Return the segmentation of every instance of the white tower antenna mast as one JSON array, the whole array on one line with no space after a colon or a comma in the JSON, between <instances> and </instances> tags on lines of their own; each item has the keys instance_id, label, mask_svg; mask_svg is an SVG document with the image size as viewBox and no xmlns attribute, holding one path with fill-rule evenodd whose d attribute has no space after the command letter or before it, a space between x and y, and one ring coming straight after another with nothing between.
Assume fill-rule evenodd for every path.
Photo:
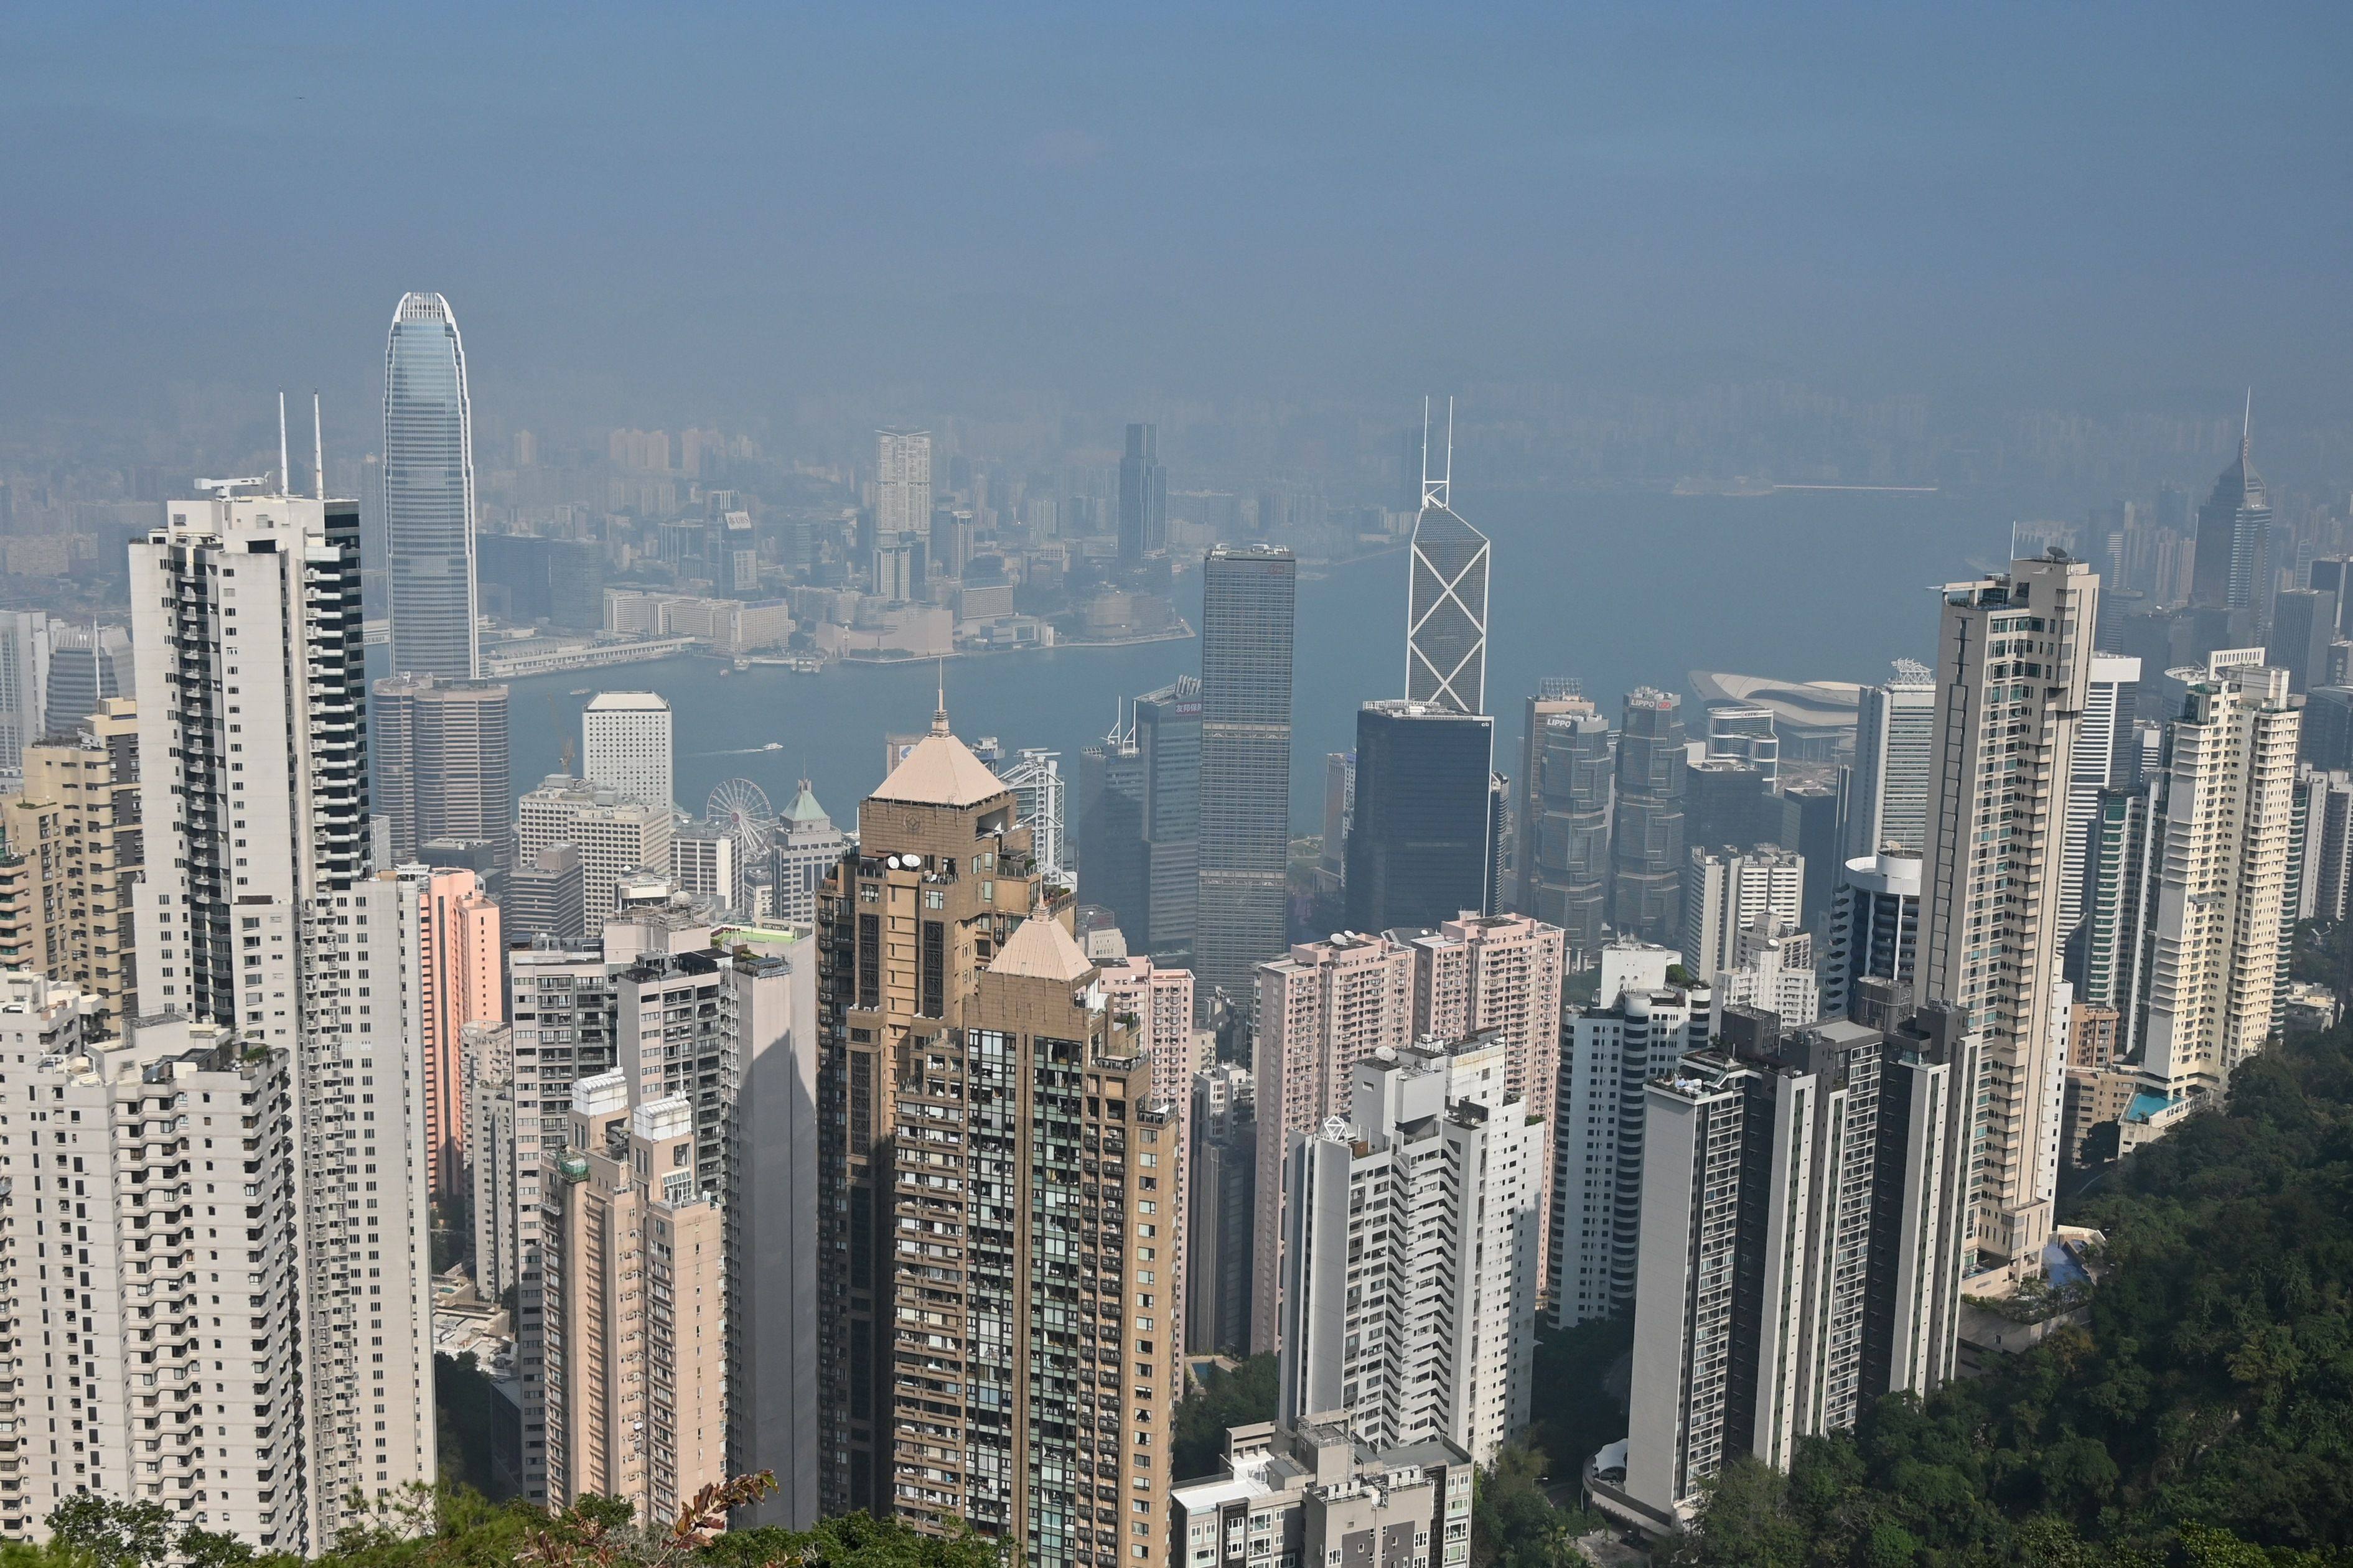
<instances>
[{"instance_id":1,"label":"white tower antenna mast","mask_svg":"<svg viewBox=\"0 0 2353 1568\"><path fill-rule=\"evenodd\" d=\"M322 501L326 499L323 465L323 443L320 395L314 388L314 478L315 498Z\"/></svg>"},{"instance_id":2,"label":"white tower antenna mast","mask_svg":"<svg viewBox=\"0 0 2353 1568\"><path fill-rule=\"evenodd\" d=\"M290 478L289 468L286 410L284 395L281 389L278 395L280 443L280 494L291 495Z\"/></svg>"},{"instance_id":3,"label":"white tower antenna mast","mask_svg":"<svg viewBox=\"0 0 2353 1568\"><path fill-rule=\"evenodd\" d=\"M1426 395L1422 448L1421 502L1424 508L1433 505L1442 508L1451 508L1451 466L1453 434L1453 399L1450 395L1442 471L1437 479L1431 479L1429 461L1430 450L1430 401Z\"/></svg>"}]
</instances>

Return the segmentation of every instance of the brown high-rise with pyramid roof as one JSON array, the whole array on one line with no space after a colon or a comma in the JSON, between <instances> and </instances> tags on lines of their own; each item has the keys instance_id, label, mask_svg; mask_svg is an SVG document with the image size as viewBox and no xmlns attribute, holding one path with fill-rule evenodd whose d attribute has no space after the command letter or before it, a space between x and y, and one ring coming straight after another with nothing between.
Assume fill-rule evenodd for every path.
<instances>
[{"instance_id":1,"label":"brown high-rise with pyramid roof","mask_svg":"<svg viewBox=\"0 0 2353 1568\"><path fill-rule=\"evenodd\" d=\"M971 1526L1022 1544L1029 1563L1155 1565L1163 1561L1169 1411L1180 1333L1173 1282L1179 1228L1175 1109L1153 1102L1151 1063L1067 928L1070 907L1042 905L1029 829L1018 822L1016 797L948 728L944 710L860 810L859 840L821 889L821 1255L823 1510L865 1508L945 1534Z\"/></svg>"}]
</instances>

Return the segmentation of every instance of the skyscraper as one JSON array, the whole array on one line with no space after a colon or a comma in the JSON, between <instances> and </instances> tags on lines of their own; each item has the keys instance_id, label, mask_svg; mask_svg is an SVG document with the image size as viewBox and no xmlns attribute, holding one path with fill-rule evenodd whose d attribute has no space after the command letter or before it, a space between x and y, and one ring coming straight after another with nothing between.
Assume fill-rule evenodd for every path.
<instances>
[{"instance_id":1,"label":"skyscraper","mask_svg":"<svg viewBox=\"0 0 2353 1568\"><path fill-rule=\"evenodd\" d=\"M477 875L470 870L433 870L418 864L401 867L400 879L412 901L404 917L404 944L408 960L404 992L411 1014L410 1027L423 1056L427 1161L429 1189L437 1197L454 1197L465 1192L464 1146L469 1121L463 1100L463 1028L470 1024L503 1022L505 1014L500 908L486 896Z\"/></svg>"},{"instance_id":2,"label":"skyscraper","mask_svg":"<svg viewBox=\"0 0 2353 1568\"><path fill-rule=\"evenodd\" d=\"M1347 1114L1293 1138L1285 1164L1285 1256L1278 1420L1293 1426L1313 1414L1345 1412L1358 1441L1376 1448L1443 1437L1483 1464L1530 1419L1545 1114L1507 1086L1504 1043L1486 1032L1379 1053L1355 1065Z\"/></svg>"},{"instance_id":3,"label":"skyscraper","mask_svg":"<svg viewBox=\"0 0 2353 1568\"><path fill-rule=\"evenodd\" d=\"M813 925L816 921L818 891L848 845L847 837L837 828L813 793L810 780L801 779L797 792L774 830L774 904L770 918L782 923Z\"/></svg>"},{"instance_id":4,"label":"skyscraper","mask_svg":"<svg viewBox=\"0 0 2353 1568\"><path fill-rule=\"evenodd\" d=\"M237 493L226 484L209 500L170 502L164 525L130 547L144 831L152 867L174 868L136 889L142 1013L169 1012L236 1029L246 1047L285 1052L290 1066L296 1194L301 1218L300 1335L308 1462L301 1472L311 1550L333 1540L354 1497L396 1496L438 1476L431 1353L425 1066L399 1001L405 889L368 868L368 792L356 503ZM365 1166L375 1165L373 1207L352 1202ZM374 1120L353 1120L348 1107L372 1093Z\"/></svg>"},{"instance_id":5,"label":"skyscraper","mask_svg":"<svg viewBox=\"0 0 2353 1568\"><path fill-rule=\"evenodd\" d=\"M1450 478L1429 479L1426 458L1422 500L1411 541L1409 591L1407 699L1460 713L1482 714L1488 613L1489 540L1451 510ZM1447 468L1451 470L1451 406Z\"/></svg>"},{"instance_id":6,"label":"skyscraper","mask_svg":"<svg viewBox=\"0 0 2353 1568\"><path fill-rule=\"evenodd\" d=\"M913 540L920 533L927 539L932 523L933 464L932 437L928 431L887 429L877 430L873 510L873 537Z\"/></svg>"},{"instance_id":7,"label":"skyscraper","mask_svg":"<svg viewBox=\"0 0 2353 1568\"><path fill-rule=\"evenodd\" d=\"M478 675L474 473L468 383L461 339L450 308L442 295L415 292L403 296L392 320L387 342L383 483L393 672L464 681Z\"/></svg>"},{"instance_id":8,"label":"skyscraper","mask_svg":"<svg viewBox=\"0 0 2353 1568\"><path fill-rule=\"evenodd\" d=\"M1156 456L1156 426L1147 423L1130 423L1125 428L1125 449L1120 465L1117 524L1121 561L1131 564L1166 548L1166 475Z\"/></svg>"},{"instance_id":9,"label":"skyscraper","mask_svg":"<svg viewBox=\"0 0 2353 1568\"><path fill-rule=\"evenodd\" d=\"M2199 509L2190 604L2232 611L2232 637L2244 641L2261 636L2270 592L2269 549L2273 514L2264 483L2251 467L2252 396L2250 392L2237 460L2219 477L2207 500Z\"/></svg>"},{"instance_id":10,"label":"skyscraper","mask_svg":"<svg viewBox=\"0 0 2353 1568\"><path fill-rule=\"evenodd\" d=\"M2169 1100L2220 1097L2235 1068L2261 1047L2277 1026L2283 930L2298 720L2284 670L2216 654L2203 677L2190 683L2181 716L2170 728L2154 920L2142 1071L2147 1088Z\"/></svg>"},{"instance_id":11,"label":"skyscraper","mask_svg":"<svg viewBox=\"0 0 2353 1568\"><path fill-rule=\"evenodd\" d=\"M1851 859L1843 868L1835 892L1823 966L1823 1009L1829 1016L1851 1016L1862 980L1873 976L1910 985L1915 982L1920 908L1921 862L1914 858L1889 854Z\"/></svg>"},{"instance_id":12,"label":"skyscraper","mask_svg":"<svg viewBox=\"0 0 2353 1568\"><path fill-rule=\"evenodd\" d=\"M0 863L19 862L22 876L0 903L23 905L6 911L22 935L0 952L0 963L34 970L78 987L92 1000L83 1033L92 1040L120 1032L123 1021L136 1012L137 974L134 890L143 879L136 703L129 697L109 697L74 732L24 748L22 793L0 797L0 836L6 843Z\"/></svg>"},{"instance_id":13,"label":"skyscraper","mask_svg":"<svg viewBox=\"0 0 2353 1568\"><path fill-rule=\"evenodd\" d=\"M45 1223L56 1254L33 1242L0 1247L0 1295L9 1301L17 1373L0 1387L0 1413L19 1463L0 1471L0 1529L17 1541L44 1541L51 1510L79 1497L101 1496L164 1510L170 1534L195 1526L269 1553L303 1554L311 1531L301 1348L304 1286L295 1203L290 1052L243 1048L227 1027L175 1017L150 1018L131 1037L102 1043L87 1038L89 995L33 972L0 972L0 1094L73 1129L74 1152L13 1157L5 1204L22 1235ZM157 1131L179 1121L194 1152L209 1142L231 1159L157 1160ZM58 1264L69 1214L79 1255L79 1279ZM235 1283L226 1300L209 1300L216 1273ZM177 1315L169 1331L154 1320L165 1301ZM34 1393L54 1376L60 1395Z\"/></svg>"},{"instance_id":14,"label":"skyscraper","mask_svg":"<svg viewBox=\"0 0 2353 1568\"><path fill-rule=\"evenodd\" d=\"M1255 1006L1254 965L1285 952L1293 666L1297 563L1290 551L1275 548L1219 546L1210 551L1204 563L1200 856L1196 943L1197 1001L1204 1007L1220 992L1244 1011Z\"/></svg>"},{"instance_id":15,"label":"skyscraper","mask_svg":"<svg viewBox=\"0 0 2353 1568\"><path fill-rule=\"evenodd\" d=\"M1560 711L1531 717L1530 760L1523 777L1521 834L1522 911L1563 928L1577 964L1588 964L1601 946L1610 881L1610 819L1614 785L1614 736L1607 720L1587 703L1585 711Z\"/></svg>"},{"instance_id":16,"label":"skyscraper","mask_svg":"<svg viewBox=\"0 0 2353 1568\"><path fill-rule=\"evenodd\" d=\"M2095 651L2091 658L2085 704L2076 726L2066 771L2066 817L2063 846L2057 935L2063 955L2072 952L2084 914L2086 852L2101 792L2121 780L2120 768L2131 765L2127 752L2141 668L2140 659Z\"/></svg>"},{"instance_id":17,"label":"skyscraper","mask_svg":"<svg viewBox=\"0 0 2353 1568\"><path fill-rule=\"evenodd\" d=\"M373 804L388 821L394 862L417 858L428 844L481 846L491 865L502 868L512 862L513 801L510 769L509 688L502 683L440 680L428 675L382 679L374 684Z\"/></svg>"},{"instance_id":18,"label":"skyscraper","mask_svg":"<svg viewBox=\"0 0 2353 1568\"><path fill-rule=\"evenodd\" d=\"M965 1030L973 1005L971 976L993 960L1037 900L1029 834L1018 821L1015 796L950 730L944 710L859 811L859 840L819 894L820 1010L825 1030L819 1078L821 1387L822 1509L827 1513L892 1507L895 1458L892 1207L902 1079L897 1065Z\"/></svg>"},{"instance_id":19,"label":"skyscraper","mask_svg":"<svg viewBox=\"0 0 2353 1568\"><path fill-rule=\"evenodd\" d=\"M1936 712L1918 956L1920 994L1960 1005L1984 1038L1987 1093L1984 1177L1974 1236L1980 1252L1999 1260L2035 1256L2048 1237L2052 1198L2041 1173L2055 1173L2055 1102L2061 1078L2052 1008L2060 974L2057 938L2068 771L2091 678L2099 580L2086 565L2056 554L2015 562L2009 574L1946 584L1936 676Z\"/></svg>"},{"instance_id":20,"label":"skyscraper","mask_svg":"<svg viewBox=\"0 0 2353 1568\"><path fill-rule=\"evenodd\" d=\"M1874 857L1889 845L1902 854L1916 857L1925 853L1931 749L1936 725L1934 673L1914 660L1896 660L1894 679L1882 685L1863 688L1860 697L1854 766L1848 809L1847 859Z\"/></svg>"},{"instance_id":21,"label":"skyscraper","mask_svg":"<svg viewBox=\"0 0 2353 1568\"><path fill-rule=\"evenodd\" d=\"M545 854L563 846L578 851L583 931L596 932L616 908L616 888L631 872L649 868L666 875L670 865L674 820L671 811L562 774L552 774L519 800L518 872L509 886L522 880L522 868L562 877L563 867L547 863ZM561 916L569 905L565 892L552 888L558 902L545 912L551 920ZM534 923L530 929L573 934Z\"/></svg>"},{"instance_id":22,"label":"skyscraper","mask_svg":"<svg viewBox=\"0 0 2353 1568\"><path fill-rule=\"evenodd\" d=\"M47 730L46 705L52 653L52 626L46 613L37 610L0 610L0 774L13 773L19 768L23 746L40 741Z\"/></svg>"},{"instance_id":23,"label":"skyscraper","mask_svg":"<svg viewBox=\"0 0 2353 1568\"><path fill-rule=\"evenodd\" d=\"M1799 929L1805 868L1801 857L1768 844L1746 852L1694 847L1687 858L1683 897L1684 922L1681 949L1684 963L1699 975L1712 978L1741 963L1740 937L1749 931L1760 936Z\"/></svg>"},{"instance_id":24,"label":"skyscraper","mask_svg":"<svg viewBox=\"0 0 2353 1568\"><path fill-rule=\"evenodd\" d=\"M667 811L673 806L673 713L668 700L654 691L598 692L583 710L583 776L590 784Z\"/></svg>"},{"instance_id":25,"label":"skyscraper","mask_svg":"<svg viewBox=\"0 0 2353 1568\"><path fill-rule=\"evenodd\" d=\"M1134 744L1140 774L1141 870L1145 905L1144 930L1128 933L1131 942L1163 964L1189 965L1194 956L1199 889L1202 700L1199 681L1181 676L1175 682L1136 699L1134 709Z\"/></svg>"},{"instance_id":26,"label":"skyscraper","mask_svg":"<svg viewBox=\"0 0 2353 1568\"><path fill-rule=\"evenodd\" d=\"M1620 933L1663 944L1681 939L1681 894L1685 847L1683 799L1686 760L1679 698L1653 689L1641 688L1626 696L1617 748L1611 848L1610 921Z\"/></svg>"},{"instance_id":27,"label":"skyscraper","mask_svg":"<svg viewBox=\"0 0 2353 1568\"><path fill-rule=\"evenodd\" d=\"M1468 910L1490 910L1493 857L1489 787L1492 772L1493 721L1483 714L1422 701L1384 700L1364 704L1357 716L1355 804L1346 857L1345 901L1350 927L1379 931L1394 926L1431 926Z\"/></svg>"}]
</instances>

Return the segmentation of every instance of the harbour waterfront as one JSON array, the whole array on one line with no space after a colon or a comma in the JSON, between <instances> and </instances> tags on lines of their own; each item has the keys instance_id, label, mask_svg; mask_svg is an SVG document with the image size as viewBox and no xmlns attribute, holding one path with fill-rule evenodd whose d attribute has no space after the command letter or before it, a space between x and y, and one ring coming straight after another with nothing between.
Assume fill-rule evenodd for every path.
<instances>
[{"instance_id":1,"label":"harbour waterfront","mask_svg":"<svg viewBox=\"0 0 2353 1568\"><path fill-rule=\"evenodd\" d=\"M1932 654L1936 614L1929 585L1969 574L2005 549L2011 511L1996 499L1852 492L1784 492L1755 497L1626 492L1481 496L1462 484L1457 509L1494 540L1489 702L1498 716L1498 767L1515 772L1521 700L1544 675L1577 675L1614 720L1620 694L1641 683L1684 692L1690 668L1799 679L1878 680L1892 658ZM781 809L804 773L844 826L881 775L884 735L923 731L934 704L934 664L834 665L814 678L767 666L729 673L712 658L686 658L600 671L564 672L512 681L512 771L519 793L558 767L563 740L579 736L580 689L660 690L675 706L678 803L692 812L723 778L749 778ZM1296 653L1293 833L1321 828L1321 757L1353 745L1354 712L1363 700L1403 694L1406 556L1396 552L1303 572ZM1000 653L946 663L947 706L959 734L1060 751L1075 805L1077 752L1113 728L1115 705L1199 668L1198 640ZM1198 569L1178 577L1179 613L1199 624Z\"/></svg>"}]
</instances>

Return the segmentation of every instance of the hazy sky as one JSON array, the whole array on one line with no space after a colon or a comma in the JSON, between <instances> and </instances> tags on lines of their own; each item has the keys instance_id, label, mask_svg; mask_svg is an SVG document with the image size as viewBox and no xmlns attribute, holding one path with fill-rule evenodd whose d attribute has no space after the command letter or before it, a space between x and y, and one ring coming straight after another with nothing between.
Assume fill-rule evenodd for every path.
<instances>
[{"instance_id":1,"label":"hazy sky","mask_svg":"<svg viewBox=\"0 0 2353 1568\"><path fill-rule=\"evenodd\" d=\"M2270 396L2341 418L2353 333L2353 5L2309 5L803 7L10 5L0 18L0 417L165 406L164 385L325 385L332 398L372 398L385 321L404 288L442 289L459 310L482 394L616 421L712 419L805 391L902 385L1294 395L1482 378L1678 388L1725 376L1789 375L1826 386L2058 404L2259 383Z\"/></svg>"}]
</instances>

